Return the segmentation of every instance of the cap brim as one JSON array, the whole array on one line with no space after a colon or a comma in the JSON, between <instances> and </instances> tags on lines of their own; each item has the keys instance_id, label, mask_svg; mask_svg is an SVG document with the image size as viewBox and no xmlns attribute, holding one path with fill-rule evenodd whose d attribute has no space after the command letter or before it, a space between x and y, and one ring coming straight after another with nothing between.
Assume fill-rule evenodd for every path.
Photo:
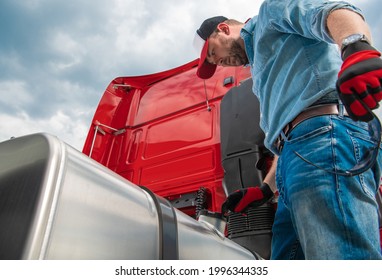
<instances>
[{"instance_id":1,"label":"cap brim","mask_svg":"<svg viewBox=\"0 0 382 280\"><path fill-rule=\"evenodd\" d=\"M199 64L198 62L197 76L203 79L208 79L212 77L216 70L217 66L217 65L209 63L206 59L207 58L208 50L208 40L206 40L202 48L200 55Z\"/></svg>"}]
</instances>

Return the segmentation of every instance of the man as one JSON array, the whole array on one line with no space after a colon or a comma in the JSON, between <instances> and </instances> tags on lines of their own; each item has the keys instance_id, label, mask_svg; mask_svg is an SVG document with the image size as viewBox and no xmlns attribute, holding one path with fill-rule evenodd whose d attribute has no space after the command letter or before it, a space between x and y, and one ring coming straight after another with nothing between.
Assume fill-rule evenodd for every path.
<instances>
[{"instance_id":1,"label":"man","mask_svg":"<svg viewBox=\"0 0 382 280\"><path fill-rule=\"evenodd\" d=\"M348 3L316 0L265 0L261 7L259 14L245 23L219 16L205 20L198 30L194 40L195 46L199 46L200 58L197 74L200 78L207 79L213 75L217 65L226 66L249 65L253 81L253 90L260 102L261 117L260 124L265 133L265 145L278 156L276 175L277 188L280 195L273 230L272 259L382 259L379 237L378 212L375 195L380 182L380 171L381 157L378 153L380 141L380 122L372 113L381 99L382 62L379 52L372 47L370 31L359 9ZM230 194L223 206L232 211L240 212L253 201L260 204L270 198L269 186L274 189L269 176L261 188L250 188Z\"/></svg>"}]
</instances>

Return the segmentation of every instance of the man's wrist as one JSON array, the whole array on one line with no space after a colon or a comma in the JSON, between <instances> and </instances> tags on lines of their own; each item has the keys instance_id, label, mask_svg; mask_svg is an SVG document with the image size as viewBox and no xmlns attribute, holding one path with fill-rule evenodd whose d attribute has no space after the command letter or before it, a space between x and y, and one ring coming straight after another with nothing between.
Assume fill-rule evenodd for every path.
<instances>
[{"instance_id":1,"label":"man's wrist","mask_svg":"<svg viewBox=\"0 0 382 280\"><path fill-rule=\"evenodd\" d=\"M344 59L354 52L359 51L364 49L368 49L371 45L371 44L368 38L364 34L360 33L358 33L350 35L343 39L341 46L341 55L342 59Z\"/></svg>"}]
</instances>

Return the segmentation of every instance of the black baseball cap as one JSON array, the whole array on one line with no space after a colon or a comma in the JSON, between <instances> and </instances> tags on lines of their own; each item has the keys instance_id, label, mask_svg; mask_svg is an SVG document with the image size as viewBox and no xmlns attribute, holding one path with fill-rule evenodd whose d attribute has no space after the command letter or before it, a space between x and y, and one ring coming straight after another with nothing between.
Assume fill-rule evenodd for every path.
<instances>
[{"instance_id":1,"label":"black baseball cap","mask_svg":"<svg viewBox=\"0 0 382 280\"><path fill-rule=\"evenodd\" d=\"M216 16L205 20L200 27L196 32L194 39L194 46L196 50L200 53L200 57L198 65L197 74L200 78L204 79L208 79L214 75L217 65L209 63L206 59L208 52L208 39L211 34L215 31L218 25L229 18L222 16Z\"/></svg>"}]
</instances>

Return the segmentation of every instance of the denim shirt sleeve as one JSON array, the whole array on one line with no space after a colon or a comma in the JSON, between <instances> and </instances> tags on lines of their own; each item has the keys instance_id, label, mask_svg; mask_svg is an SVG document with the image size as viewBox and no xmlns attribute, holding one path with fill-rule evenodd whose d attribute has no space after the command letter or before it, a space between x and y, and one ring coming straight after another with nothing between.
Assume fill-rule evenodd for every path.
<instances>
[{"instance_id":1,"label":"denim shirt sleeve","mask_svg":"<svg viewBox=\"0 0 382 280\"><path fill-rule=\"evenodd\" d=\"M361 10L354 6L346 2L339 1L307 0L294 0L290 1L280 0L268 0L263 3L261 14L268 19L267 22L277 31L285 33L297 34L306 38L319 40L329 43L334 43L326 27L326 21L329 14L334 10L343 8L352 10L358 13L362 16Z\"/></svg>"}]
</instances>

